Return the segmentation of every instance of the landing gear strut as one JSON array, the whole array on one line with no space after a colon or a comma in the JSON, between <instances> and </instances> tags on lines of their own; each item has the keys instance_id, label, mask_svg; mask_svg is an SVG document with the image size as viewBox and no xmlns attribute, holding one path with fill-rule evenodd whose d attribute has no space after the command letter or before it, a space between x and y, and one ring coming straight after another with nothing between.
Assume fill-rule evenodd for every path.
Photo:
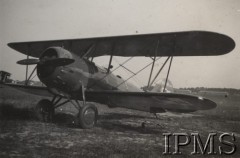
<instances>
[{"instance_id":1,"label":"landing gear strut","mask_svg":"<svg viewBox=\"0 0 240 158\"><path fill-rule=\"evenodd\" d=\"M42 100L37 104L36 109L38 119L45 122L51 122L54 120L53 119L55 108L57 108L69 102L71 102L78 111L78 113L76 117L76 125L78 125L82 128L85 129L93 128L96 124L97 123L98 111L95 105L91 103L87 103L85 100L85 96L84 87L82 87L83 91L82 93L83 95L83 102L81 103L77 100L76 99L74 103L74 100L68 99L67 100L62 102L63 103L59 103L62 99L62 97L60 97L54 96L52 100L52 101L45 99Z\"/></svg>"}]
</instances>

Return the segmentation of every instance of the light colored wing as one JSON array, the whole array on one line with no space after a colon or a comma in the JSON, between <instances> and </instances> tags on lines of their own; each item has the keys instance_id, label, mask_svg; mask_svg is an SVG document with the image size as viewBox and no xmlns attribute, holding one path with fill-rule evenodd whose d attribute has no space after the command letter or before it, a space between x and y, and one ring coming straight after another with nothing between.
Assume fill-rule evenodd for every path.
<instances>
[{"instance_id":1,"label":"light colored wing","mask_svg":"<svg viewBox=\"0 0 240 158\"><path fill-rule=\"evenodd\" d=\"M107 37L103 37L80 39L69 39L46 41L27 42L11 43L8 44L10 47L24 54L27 54L34 57L39 57L44 50L50 47L54 46L58 46L63 47L80 56L83 56L86 52L90 52L85 56L90 57L94 57L107 55L122 56L126 57L129 56L154 56L156 51L156 56L203 56L220 55L228 53L235 48L235 42L229 37L225 35L217 33L204 31L189 31L187 32L158 33L154 34L133 35L123 36Z\"/></svg>"},{"instance_id":2,"label":"light colored wing","mask_svg":"<svg viewBox=\"0 0 240 158\"><path fill-rule=\"evenodd\" d=\"M138 110L150 112L154 113L167 111L178 112L191 112L199 110L206 110L214 108L218 105L217 104L211 100L200 97L188 95L180 94L168 93L134 92L107 91L86 91L86 97L88 101L92 101L109 105L111 107L124 107L126 108ZM79 93L80 95L74 96L78 99L81 99L81 94Z\"/></svg>"}]
</instances>

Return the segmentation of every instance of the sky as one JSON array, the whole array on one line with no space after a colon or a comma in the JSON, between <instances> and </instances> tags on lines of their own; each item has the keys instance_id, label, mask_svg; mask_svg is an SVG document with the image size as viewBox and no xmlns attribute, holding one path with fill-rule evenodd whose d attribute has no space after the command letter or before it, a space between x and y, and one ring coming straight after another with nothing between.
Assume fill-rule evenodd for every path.
<instances>
[{"instance_id":1,"label":"sky","mask_svg":"<svg viewBox=\"0 0 240 158\"><path fill-rule=\"evenodd\" d=\"M140 0L50 0L20 0L0 0L0 70L4 70L12 73L12 79L23 80L25 77L25 67L16 64L16 61L26 58L26 56L21 54L7 46L7 43L14 42L64 39L126 35L170 32L196 30L202 30L216 32L227 35L234 39L236 46L234 50L230 53L222 56L200 57L174 57L169 78L175 87L204 87L227 88L240 88L240 49L239 45L240 41L240 0ZM128 68L136 72L151 61L149 58L134 58L131 62L127 64ZM149 74L150 67L139 74L134 80L141 86L146 85ZM99 65L107 66L109 57L100 57L94 61ZM113 64L120 63L126 59L114 57ZM115 73L119 73L123 78L127 78L127 73L123 70L119 70ZM165 78L167 70L165 69L158 80ZM157 64L154 73L158 70L163 60Z\"/></svg>"}]
</instances>

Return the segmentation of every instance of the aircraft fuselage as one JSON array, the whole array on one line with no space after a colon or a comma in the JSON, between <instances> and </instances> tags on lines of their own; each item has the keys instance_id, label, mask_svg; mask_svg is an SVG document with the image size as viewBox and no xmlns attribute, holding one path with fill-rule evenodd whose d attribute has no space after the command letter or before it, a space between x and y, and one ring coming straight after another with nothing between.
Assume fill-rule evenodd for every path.
<instances>
[{"instance_id":1,"label":"aircraft fuselage","mask_svg":"<svg viewBox=\"0 0 240 158\"><path fill-rule=\"evenodd\" d=\"M124 81L120 76L116 76L110 72L108 74L107 69L98 67L92 62L86 59L81 58L73 53L68 56L76 60L71 64L63 66L43 65L37 64L37 73L40 80L49 88L52 93L63 94L63 95L68 94L73 94L81 90L83 84L85 89L92 90L109 90L132 91L142 91L132 84ZM59 56L58 54L48 53L44 53L41 58L54 58L52 57L58 58Z\"/></svg>"}]
</instances>

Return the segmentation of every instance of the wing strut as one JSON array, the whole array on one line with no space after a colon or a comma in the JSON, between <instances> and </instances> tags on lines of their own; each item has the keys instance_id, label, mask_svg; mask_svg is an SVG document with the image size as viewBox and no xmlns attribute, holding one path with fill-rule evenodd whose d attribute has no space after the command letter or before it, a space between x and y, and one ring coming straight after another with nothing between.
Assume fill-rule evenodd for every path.
<instances>
[{"instance_id":1,"label":"wing strut","mask_svg":"<svg viewBox=\"0 0 240 158\"><path fill-rule=\"evenodd\" d=\"M95 49L96 45L94 44L90 46L87 51L83 54L81 58L83 58L89 55L95 51Z\"/></svg>"},{"instance_id":2,"label":"wing strut","mask_svg":"<svg viewBox=\"0 0 240 158\"><path fill-rule=\"evenodd\" d=\"M158 39L157 45L155 50L155 54L153 60L152 66L149 78L148 83L147 89L148 87L149 89L149 85L151 80L152 74L155 64L157 52L159 44L159 40Z\"/></svg>"},{"instance_id":3,"label":"wing strut","mask_svg":"<svg viewBox=\"0 0 240 158\"><path fill-rule=\"evenodd\" d=\"M122 67L128 71L133 74L135 74L135 73L123 65L120 66Z\"/></svg>"},{"instance_id":4,"label":"wing strut","mask_svg":"<svg viewBox=\"0 0 240 158\"><path fill-rule=\"evenodd\" d=\"M37 66L35 66L32 72L28 78L27 81L28 84L29 79L30 81L33 74L36 70ZM34 75L33 79L35 77ZM27 85L27 84L26 83L26 85Z\"/></svg>"},{"instance_id":5,"label":"wing strut","mask_svg":"<svg viewBox=\"0 0 240 158\"><path fill-rule=\"evenodd\" d=\"M28 85L29 81L35 77L36 75L33 77L32 77L34 72L35 72L37 67L36 65L29 76L28 75L29 67L29 63L26 63L26 72L25 76L26 74L25 79L25 83L24 83L26 87ZM27 56L26 60L32 60L30 59L29 58L29 50L28 52L29 48L29 45L27 45ZM19 62L16 63L21 64Z\"/></svg>"},{"instance_id":6,"label":"wing strut","mask_svg":"<svg viewBox=\"0 0 240 158\"><path fill-rule=\"evenodd\" d=\"M156 79L159 75L162 70L165 66L170 57L170 55L165 61L161 68L160 68L158 72L155 76L151 83L150 83L149 87L152 86L152 85Z\"/></svg>"},{"instance_id":7,"label":"wing strut","mask_svg":"<svg viewBox=\"0 0 240 158\"><path fill-rule=\"evenodd\" d=\"M111 68L113 68L111 66L113 55L114 54L111 54L108 67L107 71L107 75L109 73Z\"/></svg>"},{"instance_id":8,"label":"wing strut","mask_svg":"<svg viewBox=\"0 0 240 158\"><path fill-rule=\"evenodd\" d=\"M115 42L112 47L112 50L110 55L109 66L108 64L107 74L111 73L110 72L110 70L112 67L111 63L112 63L113 54L115 47Z\"/></svg>"},{"instance_id":9,"label":"wing strut","mask_svg":"<svg viewBox=\"0 0 240 158\"><path fill-rule=\"evenodd\" d=\"M25 83L26 87L28 84L28 79L27 81L28 77L27 78L28 74L28 63L26 66L26 70ZM29 50L28 52L29 48L29 45L27 45L27 61L29 58Z\"/></svg>"},{"instance_id":10,"label":"wing strut","mask_svg":"<svg viewBox=\"0 0 240 158\"><path fill-rule=\"evenodd\" d=\"M165 92L166 85L168 80L169 74L170 71L173 58L173 55L170 60L169 69L168 67L167 77L166 78L164 87L163 92Z\"/></svg>"},{"instance_id":11,"label":"wing strut","mask_svg":"<svg viewBox=\"0 0 240 158\"><path fill-rule=\"evenodd\" d=\"M128 78L116 86L117 89L120 85L121 85L126 82L133 77L138 74L142 71L148 67L152 64L152 62L150 63L135 73L133 73L133 75ZM156 59L156 61L160 59L160 57Z\"/></svg>"},{"instance_id":12,"label":"wing strut","mask_svg":"<svg viewBox=\"0 0 240 158\"><path fill-rule=\"evenodd\" d=\"M106 74L105 76L98 80L99 81L101 81L111 74L118 69L131 60L133 57L130 57L130 58L126 60L121 64L118 64L120 65L113 70ZM97 82L98 81L95 82L88 87L89 88L90 88L96 84Z\"/></svg>"}]
</instances>

